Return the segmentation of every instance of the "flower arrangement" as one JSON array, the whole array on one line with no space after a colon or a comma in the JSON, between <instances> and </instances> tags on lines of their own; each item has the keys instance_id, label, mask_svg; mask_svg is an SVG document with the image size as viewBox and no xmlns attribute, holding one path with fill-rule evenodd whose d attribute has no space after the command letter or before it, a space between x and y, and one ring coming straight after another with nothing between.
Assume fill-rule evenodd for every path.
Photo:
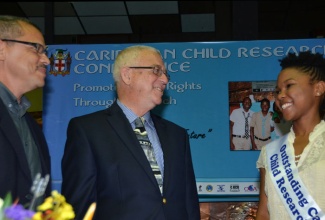
<instances>
[{"instance_id":1,"label":"flower arrangement","mask_svg":"<svg viewBox=\"0 0 325 220\"><path fill-rule=\"evenodd\" d=\"M52 196L45 199L44 203L37 207L37 211L33 216L32 220L69 220L74 219L75 215L73 208L69 203L67 203L64 196L60 194L56 191L52 191L51 195Z\"/></svg>"},{"instance_id":2,"label":"flower arrangement","mask_svg":"<svg viewBox=\"0 0 325 220\"><path fill-rule=\"evenodd\" d=\"M0 199L0 220L70 220L74 219L75 215L74 211L72 206L66 202L65 197L56 191L52 191L51 196L45 199L43 203L37 207L37 211L26 209L23 205L16 203L18 201L12 202L11 194L7 194L4 200Z\"/></svg>"},{"instance_id":3,"label":"flower arrangement","mask_svg":"<svg viewBox=\"0 0 325 220\"><path fill-rule=\"evenodd\" d=\"M37 207L35 212L33 209L36 199L43 195L45 191L47 185L49 181L49 175L46 175L43 179L38 173L33 182L31 189L33 196L31 203L27 209L16 200L13 203L12 195L8 192L4 199L0 199L0 220L72 220L76 217L72 206L68 203L66 201L65 197L55 190L51 192L51 196L47 197L42 204ZM83 220L92 220L96 207L96 203L92 203L89 208Z\"/></svg>"}]
</instances>

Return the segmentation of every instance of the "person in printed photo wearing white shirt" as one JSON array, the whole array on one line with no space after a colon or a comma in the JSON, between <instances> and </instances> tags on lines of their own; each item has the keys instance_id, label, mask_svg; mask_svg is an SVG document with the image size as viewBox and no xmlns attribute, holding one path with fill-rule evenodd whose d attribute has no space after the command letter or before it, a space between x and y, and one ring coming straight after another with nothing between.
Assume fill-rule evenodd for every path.
<instances>
[{"instance_id":1,"label":"person in printed photo wearing white shirt","mask_svg":"<svg viewBox=\"0 0 325 220\"><path fill-rule=\"evenodd\" d=\"M250 132L249 123L250 125L251 118L254 112L250 109L252 105L252 101L249 97L245 97L242 102L242 107L233 110L230 115L230 149L233 150L251 150Z\"/></svg>"}]
</instances>

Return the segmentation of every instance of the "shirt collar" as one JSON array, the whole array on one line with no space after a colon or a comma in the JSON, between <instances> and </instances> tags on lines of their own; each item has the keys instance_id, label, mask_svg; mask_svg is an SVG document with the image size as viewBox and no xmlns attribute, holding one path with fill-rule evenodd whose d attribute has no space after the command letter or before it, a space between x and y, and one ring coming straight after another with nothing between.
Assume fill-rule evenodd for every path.
<instances>
[{"instance_id":1,"label":"shirt collar","mask_svg":"<svg viewBox=\"0 0 325 220\"><path fill-rule=\"evenodd\" d=\"M117 98L117 103L124 113L129 121L129 123L133 123L136 118L138 118L138 116L130 109L126 106L118 99ZM150 112L147 112L146 114L142 116L147 122L150 125L154 124L153 123L150 115Z\"/></svg>"},{"instance_id":2,"label":"shirt collar","mask_svg":"<svg viewBox=\"0 0 325 220\"><path fill-rule=\"evenodd\" d=\"M21 101L22 102L18 103L17 99L12 93L4 84L0 82L0 98L1 98L8 109L9 111L21 117L26 113L27 109L29 109L31 105L27 98L24 96L22 96Z\"/></svg>"}]
</instances>

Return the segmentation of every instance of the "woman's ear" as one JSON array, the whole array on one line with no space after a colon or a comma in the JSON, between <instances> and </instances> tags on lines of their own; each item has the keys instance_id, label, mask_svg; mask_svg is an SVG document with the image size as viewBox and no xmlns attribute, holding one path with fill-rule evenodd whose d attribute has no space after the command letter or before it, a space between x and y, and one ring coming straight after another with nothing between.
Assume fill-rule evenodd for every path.
<instances>
[{"instance_id":1,"label":"woman's ear","mask_svg":"<svg viewBox=\"0 0 325 220\"><path fill-rule=\"evenodd\" d=\"M121 69L121 78L123 82L127 85L130 85L131 81L131 72L130 68L124 67Z\"/></svg>"},{"instance_id":2,"label":"woman's ear","mask_svg":"<svg viewBox=\"0 0 325 220\"><path fill-rule=\"evenodd\" d=\"M325 91L325 83L324 81L320 81L316 83L315 92L316 90L316 96L323 96Z\"/></svg>"}]
</instances>

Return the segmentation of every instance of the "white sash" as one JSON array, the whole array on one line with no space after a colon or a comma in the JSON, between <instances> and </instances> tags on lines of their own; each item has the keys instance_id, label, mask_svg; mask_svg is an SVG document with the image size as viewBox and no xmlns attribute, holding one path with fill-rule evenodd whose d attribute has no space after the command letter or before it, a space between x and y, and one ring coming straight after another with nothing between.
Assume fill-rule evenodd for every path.
<instances>
[{"instance_id":1,"label":"white sash","mask_svg":"<svg viewBox=\"0 0 325 220\"><path fill-rule=\"evenodd\" d=\"M291 219L302 220L312 219L313 220L324 220L325 216L323 212L317 204L309 193L302 180L300 179L293 155L294 155L293 148L289 147L287 140L288 134L266 145L267 163L271 172L269 174L278 194L287 210L291 218Z\"/></svg>"}]
</instances>

